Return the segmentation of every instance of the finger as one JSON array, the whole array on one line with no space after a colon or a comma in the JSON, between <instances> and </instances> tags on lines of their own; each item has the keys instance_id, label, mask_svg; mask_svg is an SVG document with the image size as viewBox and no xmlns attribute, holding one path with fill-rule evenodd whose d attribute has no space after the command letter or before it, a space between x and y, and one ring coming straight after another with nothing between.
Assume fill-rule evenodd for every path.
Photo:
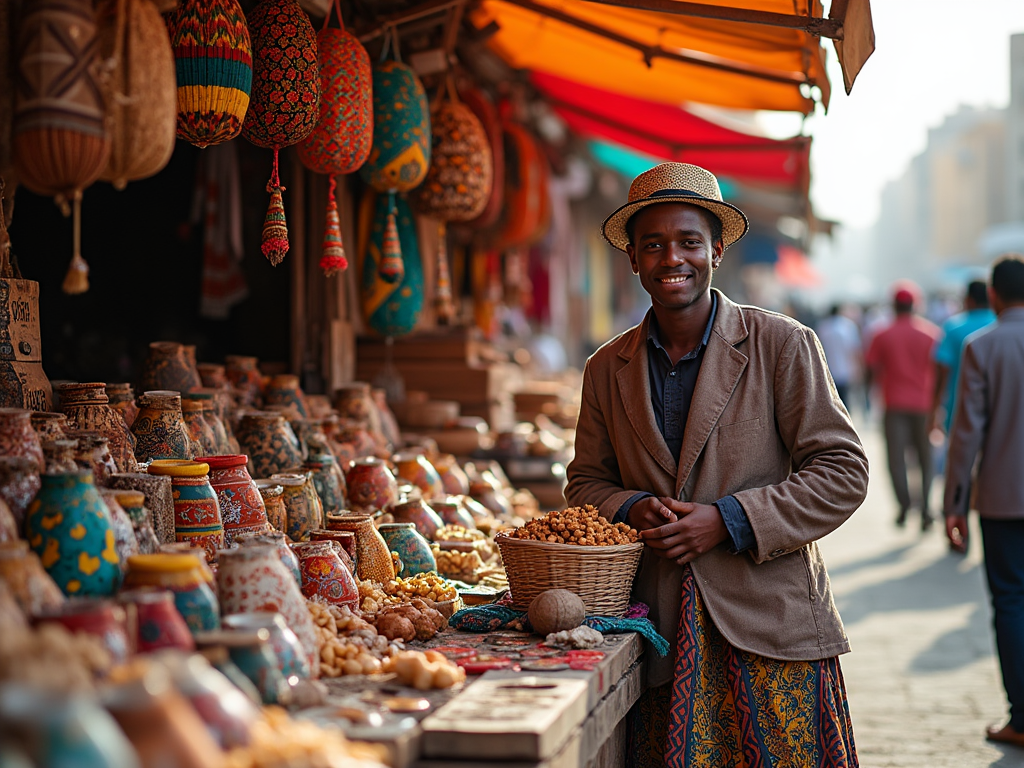
<instances>
[{"instance_id":1,"label":"finger","mask_svg":"<svg viewBox=\"0 0 1024 768\"><path fill-rule=\"evenodd\" d=\"M656 497L652 497L652 501L650 507L655 513L660 518L671 521L675 520L675 516L671 510L664 504L663 500Z\"/></svg>"}]
</instances>

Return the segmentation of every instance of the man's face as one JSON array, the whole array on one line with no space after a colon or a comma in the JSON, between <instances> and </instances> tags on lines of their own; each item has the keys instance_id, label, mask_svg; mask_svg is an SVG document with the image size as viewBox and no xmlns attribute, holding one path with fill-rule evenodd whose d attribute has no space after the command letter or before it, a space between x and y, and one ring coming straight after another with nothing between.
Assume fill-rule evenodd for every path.
<instances>
[{"instance_id":1,"label":"man's face","mask_svg":"<svg viewBox=\"0 0 1024 768\"><path fill-rule=\"evenodd\" d=\"M681 203L662 203L643 208L633 219L633 243L626 248L634 271L639 275L642 286L650 295L654 304L670 309L685 309L709 293L713 268L718 266L723 252L722 242L712 243L711 228L707 217L711 215L699 207Z\"/></svg>"}]
</instances>

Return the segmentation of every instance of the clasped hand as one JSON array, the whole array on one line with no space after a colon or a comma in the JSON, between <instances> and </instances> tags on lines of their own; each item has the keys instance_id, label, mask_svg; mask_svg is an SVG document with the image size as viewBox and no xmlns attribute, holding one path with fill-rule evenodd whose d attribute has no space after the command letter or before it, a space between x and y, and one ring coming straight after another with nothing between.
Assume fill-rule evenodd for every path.
<instances>
[{"instance_id":1,"label":"clasped hand","mask_svg":"<svg viewBox=\"0 0 1024 768\"><path fill-rule=\"evenodd\" d=\"M627 520L631 526L641 532L642 541L660 556L682 565L709 551L728 538L728 532L717 506L678 501L670 497L645 497L634 503L627 515Z\"/></svg>"}]
</instances>

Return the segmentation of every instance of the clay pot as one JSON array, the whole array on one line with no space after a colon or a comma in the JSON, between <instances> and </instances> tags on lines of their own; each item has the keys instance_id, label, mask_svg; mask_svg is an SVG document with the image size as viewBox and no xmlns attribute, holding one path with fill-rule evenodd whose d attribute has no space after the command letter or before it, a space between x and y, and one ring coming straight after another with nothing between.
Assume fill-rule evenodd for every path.
<instances>
[{"instance_id":1,"label":"clay pot","mask_svg":"<svg viewBox=\"0 0 1024 768\"><path fill-rule=\"evenodd\" d=\"M260 402L262 390L262 378L258 366L258 358L254 357L229 355L225 359L226 364L225 369L226 376L232 387L238 390L241 397L241 405L254 406Z\"/></svg>"},{"instance_id":2,"label":"clay pot","mask_svg":"<svg viewBox=\"0 0 1024 768\"><path fill-rule=\"evenodd\" d=\"M398 576L406 578L425 572L437 571L436 560L432 552L429 541L420 534L413 523L407 522L399 522L379 525L379 531L391 551L397 553L402 566Z\"/></svg>"},{"instance_id":3,"label":"clay pot","mask_svg":"<svg viewBox=\"0 0 1024 768\"><path fill-rule=\"evenodd\" d=\"M357 574L358 551L355 533L337 530L324 529L311 531L310 536L310 541L332 541L340 548L339 555L344 563L351 573ZM332 517L327 517L328 525Z\"/></svg>"},{"instance_id":4,"label":"clay pot","mask_svg":"<svg viewBox=\"0 0 1024 768\"><path fill-rule=\"evenodd\" d=\"M53 579L42 566L40 559L34 552L30 551L28 542L24 541L0 543L0 581L5 583L24 614L29 616L50 610L64 603L66 598Z\"/></svg>"},{"instance_id":5,"label":"clay pot","mask_svg":"<svg viewBox=\"0 0 1024 768\"><path fill-rule=\"evenodd\" d=\"M123 591L118 596L118 601L128 609L129 623L137 652L144 653L167 648L175 648L186 651L195 650L195 643L187 624L175 606L174 593L169 590L153 587L140 587Z\"/></svg>"},{"instance_id":6,"label":"clay pot","mask_svg":"<svg viewBox=\"0 0 1024 768\"><path fill-rule=\"evenodd\" d=\"M109 489L111 493L130 519L138 545L138 554L155 554L159 549L159 542L154 531L149 511L145 508L145 496L141 491Z\"/></svg>"},{"instance_id":7,"label":"clay pot","mask_svg":"<svg viewBox=\"0 0 1024 768\"><path fill-rule=\"evenodd\" d=\"M144 364L139 387L144 391L162 390L186 393L195 387L203 386L196 368L194 358L190 359L189 351L181 344L168 341L150 342L148 357ZM194 355L194 346L191 353Z\"/></svg>"},{"instance_id":8,"label":"clay pot","mask_svg":"<svg viewBox=\"0 0 1024 768\"><path fill-rule=\"evenodd\" d=\"M300 465L304 459L301 446L294 432L284 416L280 412L258 411L250 411L243 416L237 434L242 451L249 456L251 475L258 478L264 478Z\"/></svg>"},{"instance_id":9,"label":"clay pot","mask_svg":"<svg viewBox=\"0 0 1024 768\"><path fill-rule=\"evenodd\" d=\"M443 500L437 500L431 501L430 507L438 514L445 525L458 526L469 530L476 529L476 523L472 515L459 502L459 497L450 496Z\"/></svg>"},{"instance_id":10,"label":"clay pot","mask_svg":"<svg viewBox=\"0 0 1024 768\"><path fill-rule=\"evenodd\" d=\"M98 492L91 472L83 471L58 475L42 475L40 491L29 507L25 524L26 538L39 556L44 567L65 594L76 596L110 596L120 587L121 575L115 537L105 505Z\"/></svg>"},{"instance_id":11,"label":"clay pot","mask_svg":"<svg viewBox=\"0 0 1024 768\"><path fill-rule=\"evenodd\" d=\"M269 525L283 533L287 533L287 511L283 497L284 487L268 478L254 480L263 501Z\"/></svg>"},{"instance_id":12,"label":"clay pot","mask_svg":"<svg viewBox=\"0 0 1024 768\"><path fill-rule=\"evenodd\" d=\"M283 499L287 516L287 527L285 532L294 542L308 540L310 531L324 527L324 515L322 505L312 481L312 474L308 472L297 472L293 473L283 473L272 475L270 479L283 487Z\"/></svg>"},{"instance_id":13,"label":"clay pot","mask_svg":"<svg viewBox=\"0 0 1024 768\"><path fill-rule=\"evenodd\" d=\"M197 460L210 465L210 483L216 492L224 529L225 544L230 547L238 534L266 532L269 524L263 499L246 468L247 457L236 453L235 455L205 456Z\"/></svg>"},{"instance_id":14,"label":"clay pot","mask_svg":"<svg viewBox=\"0 0 1024 768\"><path fill-rule=\"evenodd\" d=\"M348 606L354 611L358 610L360 602L359 590L352 573L341 560L332 541L311 541L292 545L298 558L302 577L302 593L307 598L339 606Z\"/></svg>"},{"instance_id":15,"label":"clay pot","mask_svg":"<svg viewBox=\"0 0 1024 768\"><path fill-rule=\"evenodd\" d=\"M273 405L284 406L291 412L304 419L309 417L309 412L305 402L305 397L299 385L299 377L291 374L284 374L271 377L264 392L264 406L268 407Z\"/></svg>"},{"instance_id":16,"label":"clay pot","mask_svg":"<svg viewBox=\"0 0 1024 768\"><path fill-rule=\"evenodd\" d=\"M334 395L334 406L341 418L357 421L371 426L371 431L374 419L379 419L379 414L373 401L371 391L371 384L364 382L352 382L336 389Z\"/></svg>"},{"instance_id":17,"label":"clay pot","mask_svg":"<svg viewBox=\"0 0 1024 768\"><path fill-rule=\"evenodd\" d=\"M395 569L387 544L373 523L372 517L368 515L351 515L347 516L333 517L329 520L329 530L346 531L355 534L357 551L356 565L358 578L362 580L370 580L385 584L395 578Z\"/></svg>"},{"instance_id":18,"label":"clay pot","mask_svg":"<svg viewBox=\"0 0 1024 768\"><path fill-rule=\"evenodd\" d=\"M216 492L210 484L208 464L202 462L175 460L154 460L149 466L148 473L156 475L163 475L171 478L174 501L175 523L175 539L179 542L188 542L194 547L204 549L208 562L216 562L218 551L224 547L224 529Z\"/></svg>"},{"instance_id":19,"label":"clay pot","mask_svg":"<svg viewBox=\"0 0 1024 768\"><path fill-rule=\"evenodd\" d=\"M419 488L424 498L431 499L443 497L445 493L440 476L437 471L423 455L409 452L404 452L395 455L392 460L396 468L395 474L398 481L405 480Z\"/></svg>"},{"instance_id":20,"label":"clay pot","mask_svg":"<svg viewBox=\"0 0 1024 768\"><path fill-rule=\"evenodd\" d=\"M134 649L127 630L126 611L112 600L93 598L75 598L53 609L32 616L33 624L57 623L74 633L86 633L98 637L115 662L120 663L126 662Z\"/></svg>"},{"instance_id":21,"label":"clay pot","mask_svg":"<svg viewBox=\"0 0 1024 768\"><path fill-rule=\"evenodd\" d=\"M79 467L75 459L78 449L78 441L74 439L49 439L41 441L44 455L46 474L58 474L77 471Z\"/></svg>"},{"instance_id":22,"label":"clay pot","mask_svg":"<svg viewBox=\"0 0 1024 768\"><path fill-rule=\"evenodd\" d=\"M255 543L222 552L218 580L221 604L224 615L265 611L275 611L283 615L288 625L298 637L306 654L310 670L319 671L319 657L315 627L299 587L279 556L274 545Z\"/></svg>"},{"instance_id":23,"label":"clay pot","mask_svg":"<svg viewBox=\"0 0 1024 768\"><path fill-rule=\"evenodd\" d=\"M175 528L172 484L170 477L154 475L146 473L117 473L108 478L108 487L120 490L132 490L142 492L145 497L145 506L150 515L152 526L160 544L175 542Z\"/></svg>"},{"instance_id":24,"label":"clay pot","mask_svg":"<svg viewBox=\"0 0 1024 768\"><path fill-rule=\"evenodd\" d=\"M228 433L220 413L219 397L212 393L216 391L204 387L202 390L190 393L183 398L183 415L185 402L194 401L200 404L203 419L212 430L214 450L206 452L202 455L214 455L237 454L238 450L232 450Z\"/></svg>"},{"instance_id":25,"label":"clay pot","mask_svg":"<svg viewBox=\"0 0 1024 768\"><path fill-rule=\"evenodd\" d=\"M15 457L24 457L34 461L36 473L41 472L46 468L39 438L31 426L30 411L17 408L0 408L0 456Z\"/></svg>"},{"instance_id":26,"label":"clay pot","mask_svg":"<svg viewBox=\"0 0 1024 768\"><path fill-rule=\"evenodd\" d=\"M512 515L512 507L508 498L502 493L494 488L492 484L484 480L475 480L470 483L470 496L481 504L497 517L507 517Z\"/></svg>"},{"instance_id":27,"label":"clay pot","mask_svg":"<svg viewBox=\"0 0 1024 768\"><path fill-rule=\"evenodd\" d=\"M348 452L352 452L354 460L365 457L378 456L379 446L365 423L349 419L341 419L334 434L334 439L340 443L351 446Z\"/></svg>"},{"instance_id":28,"label":"clay pot","mask_svg":"<svg viewBox=\"0 0 1024 768\"><path fill-rule=\"evenodd\" d=\"M380 417L382 432L388 444L392 446L398 446L400 442L400 430L396 417L388 405L386 391L381 388L372 388L371 395Z\"/></svg>"},{"instance_id":29,"label":"clay pot","mask_svg":"<svg viewBox=\"0 0 1024 768\"><path fill-rule=\"evenodd\" d=\"M346 473L346 483L350 507L353 511L371 514L387 507L398 500L398 485L396 479L382 459L372 457L367 457L355 460Z\"/></svg>"},{"instance_id":30,"label":"clay pot","mask_svg":"<svg viewBox=\"0 0 1024 768\"><path fill-rule=\"evenodd\" d=\"M325 514L330 513L335 513L346 507L346 489L345 478L335 458L327 448L325 439L322 435L312 436L308 442L309 448L309 454L302 468L311 472L314 485L321 500Z\"/></svg>"},{"instance_id":31,"label":"clay pot","mask_svg":"<svg viewBox=\"0 0 1024 768\"><path fill-rule=\"evenodd\" d=\"M203 387L208 388L225 389L230 387L230 383L226 375L225 366L221 364L209 363L197 363L197 371L201 379Z\"/></svg>"},{"instance_id":32,"label":"clay pot","mask_svg":"<svg viewBox=\"0 0 1024 768\"><path fill-rule=\"evenodd\" d=\"M0 496L8 505L14 517L19 531L23 530L25 518L28 506L39 490L41 484L38 466L34 457L26 456L0 456Z\"/></svg>"},{"instance_id":33,"label":"clay pot","mask_svg":"<svg viewBox=\"0 0 1024 768\"><path fill-rule=\"evenodd\" d=\"M133 390L129 383L106 383L105 388L109 405L112 409L120 413L126 427L130 430L138 411Z\"/></svg>"},{"instance_id":34,"label":"clay pot","mask_svg":"<svg viewBox=\"0 0 1024 768\"><path fill-rule=\"evenodd\" d=\"M122 574L126 573L128 557L141 554L140 547L135 535L133 523L127 512L120 504L117 499L118 492L111 489L100 489L100 494L109 514L112 529L115 536L115 547L118 554Z\"/></svg>"},{"instance_id":35,"label":"clay pot","mask_svg":"<svg viewBox=\"0 0 1024 768\"><path fill-rule=\"evenodd\" d=\"M193 444L193 456L203 455L207 456L216 455L219 449L215 432L211 426L204 417L202 403L196 400L188 399L183 399L181 403L183 418Z\"/></svg>"},{"instance_id":36,"label":"clay pot","mask_svg":"<svg viewBox=\"0 0 1024 768\"><path fill-rule=\"evenodd\" d=\"M390 508L395 521L399 523L410 523L414 524L418 532L429 541L433 540L444 524L440 516L420 497L415 493L402 499Z\"/></svg>"},{"instance_id":37,"label":"clay pot","mask_svg":"<svg viewBox=\"0 0 1024 768\"><path fill-rule=\"evenodd\" d=\"M239 534L236 538L236 543L240 546L246 546L254 544L273 544L282 561L295 578L297 584L301 585L302 581L298 558L289 545L287 537L282 531L270 531L265 533L251 533Z\"/></svg>"},{"instance_id":38,"label":"clay pot","mask_svg":"<svg viewBox=\"0 0 1024 768\"><path fill-rule=\"evenodd\" d=\"M61 384L56 387L60 393L60 410L67 416L69 428L73 429L97 432L108 440L110 452L116 466L116 471L125 472L138 471L134 452L135 440L120 412L110 407L104 382L74 383Z\"/></svg>"},{"instance_id":39,"label":"clay pot","mask_svg":"<svg viewBox=\"0 0 1024 768\"><path fill-rule=\"evenodd\" d=\"M465 472L459 465L454 455L450 454L441 454L435 460L431 462L440 477L444 493L448 495L465 495L469 493L469 479Z\"/></svg>"},{"instance_id":40,"label":"clay pot","mask_svg":"<svg viewBox=\"0 0 1024 768\"><path fill-rule=\"evenodd\" d=\"M218 628L220 623L220 612L217 598L213 590L213 578L201 559L194 554L171 554L163 552L149 555L140 555L130 558L125 581L125 588L156 587L173 592L175 606L193 634Z\"/></svg>"},{"instance_id":41,"label":"clay pot","mask_svg":"<svg viewBox=\"0 0 1024 768\"><path fill-rule=\"evenodd\" d=\"M196 637L197 645L205 657L210 649L219 647L227 650L230 660L254 687L262 703L270 705L279 703L284 697L288 689L288 684L280 669L278 661L270 643L269 631L265 629L251 630L228 630L204 633Z\"/></svg>"},{"instance_id":42,"label":"clay pot","mask_svg":"<svg viewBox=\"0 0 1024 768\"><path fill-rule=\"evenodd\" d=\"M278 666L285 678L296 676L309 679L311 672L308 659L302 644L296 634L288 625L281 613L266 611L235 614L224 617L223 623L224 629L247 631L266 630L269 636L269 642L277 662Z\"/></svg>"},{"instance_id":43,"label":"clay pot","mask_svg":"<svg viewBox=\"0 0 1024 768\"><path fill-rule=\"evenodd\" d=\"M75 461L79 469L91 471L98 485L105 485L111 475L117 471L116 464L110 451L108 439L99 432L86 430L68 430L68 437L76 442Z\"/></svg>"},{"instance_id":44,"label":"clay pot","mask_svg":"<svg viewBox=\"0 0 1024 768\"><path fill-rule=\"evenodd\" d=\"M181 397L177 392L164 390L145 391L140 400L140 409L133 424L132 431L137 440L136 457L140 462L147 462L153 459L169 459L190 460L194 457L193 443L183 418L181 407Z\"/></svg>"},{"instance_id":45,"label":"clay pot","mask_svg":"<svg viewBox=\"0 0 1024 768\"><path fill-rule=\"evenodd\" d=\"M347 470L352 460L359 458L352 444L341 442L340 437L340 420L336 413L331 413L320 420L322 430L328 442L328 446L338 462L343 472Z\"/></svg>"},{"instance_id":46,"label":"clay pot","mask_svg":"<svg viewBox=\"0 0 1024 768\"><path fill-rule=\"evenodd\" d=\"M330 399L327 395L317 394L305 394L304 397L309 414L311 419L322 419L334 412Z\"/></svg>"},{"instance_id":47,"label":"clay pot","mask_svg":"<svg viewBox=\"0 0 1024 768\"><path fill-rule=\"evenodd\" d=\"M64 413L32 411L30 415L30 422L41 443L47 441L60 440L66 438L66 431L69 427L67 419Z\"/></svg>"}]
</instances>

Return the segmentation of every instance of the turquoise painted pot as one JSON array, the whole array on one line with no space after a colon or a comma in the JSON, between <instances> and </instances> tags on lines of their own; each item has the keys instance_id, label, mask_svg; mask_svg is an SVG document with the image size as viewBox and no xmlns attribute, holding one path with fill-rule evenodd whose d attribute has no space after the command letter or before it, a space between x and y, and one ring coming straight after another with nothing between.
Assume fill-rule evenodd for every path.
<instances>
[{"instance_id":1,"label":"turquoise painted pot","mask_svg":"<svg viewBox=\"0 0 1024 768\"><path fill-rule=\"evenodd\" d=\"M347 507L345 479L336 459L326 448L311 445L309 456L303 466L304 469L311 472L314 486L320 498L325 514L337 513Z\"/></svg>"},{"instance_id":2,"label":"turquoise painted pot","mask_svg":"<svg viewBox=\"0 0 1024 768\"><path fill-rule=\"evenodd\" d=\"M303 678L310 678L310 667L304 650L297 636L289 627L281 614L274 612L255 612L238 614L224 617L223 625L226 630L243 630L252 631L264 629L268 632L269 644L276 658L278 666L284 677L297 676Z\"/></svg>"},{"instance_id":3,"label":"turquoise painted pot","mask_svg":"<svg viewBox=\"0 0 1024 768\"><path fill-rule=\"evenodd\" d=\"M38 554L45 569L67 596L109 596L115 593L121 582L121 572L115 537L107 510L94 483L92 472L83 471L41 476L41 488L27 510L25 533L32 549Z\"/></svg>"},{"instance_id":4,"label":"turquoise painted pot","mask_svg":"<svg viewBox=\"0 0 1024 768\"><path fill-rule=\"evenodd\" d=\"M428 541L416 530L416 526L412 523L392 523L379 525L379 530L390 550L397 553L403 567L397 575L406 578L421 573L437 571L436 561Z\"/></svg>"}]
</instances>

